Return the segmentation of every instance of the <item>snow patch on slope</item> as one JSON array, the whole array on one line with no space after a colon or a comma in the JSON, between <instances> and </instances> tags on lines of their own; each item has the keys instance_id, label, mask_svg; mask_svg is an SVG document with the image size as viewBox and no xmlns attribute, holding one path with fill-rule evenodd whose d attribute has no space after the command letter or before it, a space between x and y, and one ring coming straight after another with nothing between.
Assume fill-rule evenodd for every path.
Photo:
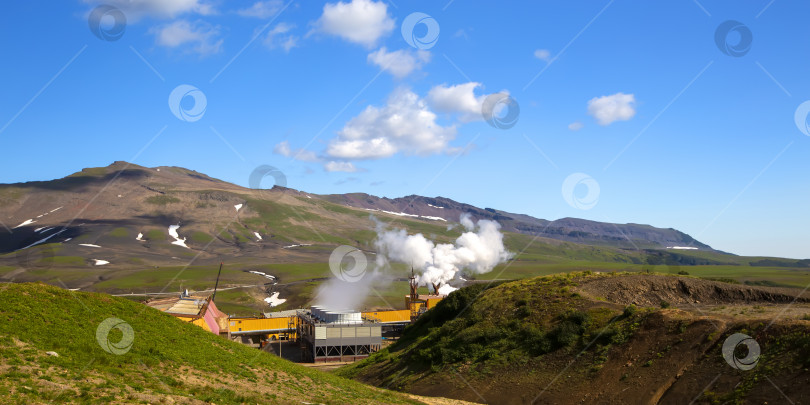
<instances>
[{"instance_id":1,"label":"snow patch on slope","mask_svg":"<svg viewBox=\"0 0 810 405\"><path fill-rule=\"evenodd\" d=\"M35 222L37 222L32 219L29 219L11 229L15 229L23 226L28 225Z\"/></svg>"},{"instance_id":2,"label":"snow patch on slope","mask_svg":"<svg viewBox=\"0 0 810 405\"><path fill-rule=\"evenodd\" d=\"M307 246L311 246L311 244L296 244L292 245L282 247L285 249L287 249L297 247Z\"/></svg>"},{"instance_id":3,"label":"snow patch on slope","mask_svg":"<svg viewBox=\"0 0 810 405\"><path fill-rule=\"evenodd\" d=\"M251 273L259 275L272 280L275 280L275 276L263 272L257 271L252 271L254 270L248 272Z\"/></svg>"},{"instance_id":4,"label":"snow patch on slope","mask_svg":"<svg viewBox=\"0 0 810 405\"><path fill-rule=\"evenodd\" d=\"M404 216L418 218L433 220L442 221L446 222L446 219L440 217L432 216L425 216L400 212L399 213L390 211L375 209L367 208L364 210L371 211L376 211L398 216Z\"/></svg>"},{"instance_id":5,"label":"snow patch on slope","mask_svg":"<svg viewBox=\"0 0 810 405\"><path fill-rule=\"evenodd\" d=\"M185 237L181 239L180 238L177 232L177 229L179 229L180 225L170 225L168 231L169 235L175 239L176 240L170 243L176 245L189 249L190 249L186 244L186 239Z\"/></svg>"},{"instance_id":6,"label":"snow patch on slope","mask_svg":"<svg viewBox=\"0 0 810 405\"><path fill-rule=\"evenodd\" d=\"M67 229L62 229L62 230L46 237L23 248L19 250L21 250L40 244L61 233L65 231Z\"/></svg>"},{"instance_id":7,"label":"snow patch on slope","mask_svg":"<svg viewBox=\"0 0 810 405\"><path fill-rule=\"evenodd\" d=\"M280 299L279 296L279 292L274 292L271 296L264 299L265 303L266 302L272 307L280 305L287 301L285 300L287 299Z\"/></svg>"}]
</instances>

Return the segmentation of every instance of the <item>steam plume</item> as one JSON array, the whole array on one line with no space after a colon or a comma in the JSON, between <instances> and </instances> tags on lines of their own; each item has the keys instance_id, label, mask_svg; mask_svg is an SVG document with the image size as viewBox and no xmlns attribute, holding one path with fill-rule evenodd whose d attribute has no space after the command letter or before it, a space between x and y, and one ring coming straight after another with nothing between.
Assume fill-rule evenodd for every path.
<instances>
[{"instance_id":1,"label":"steam plume","mask_svg":"<svg viewBox=\"0 0 810 405\"><path fill-rule=\"evenodd\" d=\"M469 214L462 214L460 222L467 230L452 243L436 244L421 234L409 235L404 229L384 230L378 224L378 237L375 243L378 251L377 260L378 267L382 267L386 259L412 265L421 272L416 281L421 285L441 285L453 280L461 269L466 269L476 274L488 273L498 264L510 259L513 255L504 248L503 235L500 231L500 225L495 221L481 220L474 224Z\"/></svg>"}]
</instances>

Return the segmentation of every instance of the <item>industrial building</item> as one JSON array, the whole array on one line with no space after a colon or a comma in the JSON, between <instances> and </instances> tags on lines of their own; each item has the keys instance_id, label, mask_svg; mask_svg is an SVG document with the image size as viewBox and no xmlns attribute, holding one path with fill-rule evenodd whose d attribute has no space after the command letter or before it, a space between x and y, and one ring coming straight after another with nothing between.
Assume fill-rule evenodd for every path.
<instances>
[{"instance_id":1,"label":"industrial building","mask_svg":"<svg viewBox=\"0 0 810 405\"><path fill-rule=\"evenodd\" d=\"M316 305L310 308L265 313L259 317L230 317L218 310L214 302L215 295L208 296L190 295L187 290L177 297L154 299L146 302L147 305L214 333L253 347L264 348L269 342L296 341L301 352L300 359L305 362L347 362L362 359L381 349L383 340L398 336L402 329L443 299L445 295L427 294L418 294L416 279L413 273L410 279L410 294L405 297L406 310L386 310L361 312L352 310L329 308Z\"/></svg>"},{"instance_id":2,"label":"industrial building","mask_svg":"<svg viewBox=\"0 0 810 405\"><path fill-rule=\"evenodd\" d=\"M334 310L317 306L313 306L310 310L299 310L297 315L299 320L297 332L302 353L302 359L307 362L348 362L363 359L382 348L382 324L364 320L361 312L346 310Z\"/></svg>"},{"instance_id":3,"label":"industrial building","mask_svg":"<svg viewBox=\"0 0 810 405\"><path fill-rule=\"evenodd\" d=\"M229 318L229 326L231 339L251 346L261 348L268 341L295 340L298 320L297 314L297 310L291 310L273 314L265 314L265 318L243 317L233 317Z\"/></svg>"}]
</instances>

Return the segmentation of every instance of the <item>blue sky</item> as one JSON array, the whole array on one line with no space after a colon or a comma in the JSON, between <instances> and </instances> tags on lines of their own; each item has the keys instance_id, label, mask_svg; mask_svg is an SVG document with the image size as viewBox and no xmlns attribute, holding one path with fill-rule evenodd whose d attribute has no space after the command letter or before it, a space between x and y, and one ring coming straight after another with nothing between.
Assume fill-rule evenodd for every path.
<instances>
[{"instance_id":1,"label":"blue sky","mask_svg":"<svg viewBox=\"0 0 810 405\"><path fill-rule=\"evenodd\" d=\"M547 1L496 5L484 1L306 2L300 1L110 0L106 9L91 1L13 2L0 15L0 143L5 151L0 183L58 178L78 170L124 160L147 166L182 166L245 186L254 168L268 164L285 172L289 187L315 193L365 192L390 198L412 194L443 196L467 203L546 218L578 217L602 221L643 223L682 230L715 248L738 254L810 258L810 158L810 138L795 121L796 109L810 98L810 27L805 22L810 3L785 1ZM204 113L195 116L193 97L183 97L173 110L187 121L176 117L168 102L173 89L188 84L204 95ZM481 112L486 99L494 102L496 121L519 105L519 118L502 129L488 123ZM113 42L116 12L126 16L123 35ZM403 35L402 24L414 13L420 23ZM101 15L95 34L89 27Z\"/></svg>"}]
</instances>

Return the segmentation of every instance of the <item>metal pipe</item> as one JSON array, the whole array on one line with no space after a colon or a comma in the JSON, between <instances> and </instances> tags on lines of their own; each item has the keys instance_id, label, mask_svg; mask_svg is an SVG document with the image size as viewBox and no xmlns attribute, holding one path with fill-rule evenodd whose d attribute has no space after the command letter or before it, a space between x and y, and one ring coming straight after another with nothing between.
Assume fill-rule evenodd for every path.
<instances>
[{"instance_id":1,"label":"metal pipe","mask_svg":"<svg viewBox=\"0 0 810 405\"><path fill-rule=\"evenodd\" d=\"M221 262L216 280L214 291L211 298L212 302L214 300L217 290L218 284L220 277L223 264L223 262Z\"/></svg>"}]
</instances>

